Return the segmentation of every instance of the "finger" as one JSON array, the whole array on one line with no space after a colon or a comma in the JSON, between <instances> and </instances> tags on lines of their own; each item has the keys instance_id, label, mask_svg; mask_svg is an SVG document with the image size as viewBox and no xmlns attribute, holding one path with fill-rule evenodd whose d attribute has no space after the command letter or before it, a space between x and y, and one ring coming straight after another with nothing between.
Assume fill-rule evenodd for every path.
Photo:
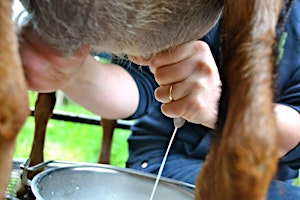
<instances>
[{"instance_id":1,"label":"finger","mask_svg":"<svg viewBox=\"0 0 300 200\"><path fill-rule=\"evenodd\" d=\"M201 41L194 41L190 42L184 43L176 47L159 53L149 59L149 65L153 67L160 66L168 65L177 63L190 57L194 54L199 51L201 52L207 50L208 46L205 42Z\"/></svg>"},{"instance_id":2,"label":"finger","mask_svg":"<svg viewBox=\"0 0 300 200\"><path fill-rule=\"evenodd\" d=\"M171 89L171 85L165 85L167 86L162 86L157 88L154 92L154 93L156 100L162 103L168 103L172 101L172 100L173 99L174 100L173 86L172 87L172 91ZM171 99L169 98L172 97L172 99Z\"/></svg>"},{"instance_id":3,"label":"finger","mask_svg":"<svg viewBox=\"0 0 300 200\"><path fill-rule=\"evenodd\" d=\"M182 117L184 113L185 108L185 104L183 100L181 99L179 100L178 100L167 103L161 105L161 109L162 113L168 117L173 118L175 118Z\"/></svg>"},{"instance_id":4,"label":"finger","mask_svg":"<svg viewBox=\"0 0 300 200\"><path fill-rule=\"evenodd\" d=\"M155 75L155 79L158 84L162 86L163 85L171 85L169 84L180 82L184 80L194 71L195 64L192 59L188 59L184 61L179 63L174 64L161 67L157 69L154 75Z\"/></svg>"},{"instance_id":5,"label":"finger","mask_svg":"<svg viewBox=\"0 0 300 200\"><path fill-rule=\"evenodd\" d=\"M172 89L170 92L171 85L167 85L161 86L156 89L154 93L157 100L162 103L170 103L172 100L175 101L184 97L190 93L195 84L192 84L186 81L182 82L180 82L178 83L172 84ZM172 99L171 101L170 97L171 95Z\"/></svg>"},{"instance_id":6,"label":"finger","mask_svg":"<svg viewBox=\"0 0 300 200\"><path fill-rule=\"evenodd\" d=\"M202 45L206 45L207 44L201 41L195 41L191 42L185 43L176 47L159 53L153 56L149 59L144 58L131 55L128 55L128 58L133 62L139 65L145 66L147 65L149 66L152 73L155 73L157 68L161 67L161 66L173 64L177 63L191 56L197 51L200 49L203 49Z\"/></svg>"},{"instance_id":7,"label":"finger","mask_svg":"<svg viewBox=\"0 0 300 200\"><path fill-rule=\"evenodd\" d=\"M182 117L187 120L191 122L195 122L195 116L196 116L203 111L203 107L204 105L202 100L198 98L200 96L195 94L194 94L190 94L178 100L168 103L162 104L161 109L162 113L167 116L173 118Z\"/></svg>"},{"instance_id":8,"label":"finger","mask_svg":"<svg viewBox=\"0 0 300 200\"><path fill-rule=\"evenodd\" d=\"M144 58L131 55L127 55L127 56L129 59L129 60L138 65L145 66L149 65L149 60Z\"/></svg>"},{"instance_id":9,"label":"finger","mask_svg":"<svg viewBox=\"0 0 300 200\"><path fill-rule=\"evenodd\" d=\"M213 58L208 48L204 51L200 51L185 59L177 63L157 68L155 74L155 79L159 85L166 85L178 82L182 82L190 76L196 74L204 75L208 73L212 73L212 66L216 66ZM207 47L203 47L204 50Z\"/></svg>"}]
</instances>

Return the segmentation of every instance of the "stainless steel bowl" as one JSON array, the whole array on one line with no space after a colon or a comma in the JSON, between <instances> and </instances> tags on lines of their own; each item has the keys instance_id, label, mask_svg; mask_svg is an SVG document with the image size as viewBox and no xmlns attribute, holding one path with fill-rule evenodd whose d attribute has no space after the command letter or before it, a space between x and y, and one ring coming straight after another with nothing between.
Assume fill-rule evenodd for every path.
<instances>
[{"instance_id":1,"label":"stainless steel bowl","mask_svg":"<svg viewBox=\"0 0 300 200\"><path fill-rule=\"evenodd\" d=\"M31 183L31 187L34 194L38 200L100 200L149 200L155 181L155 176L133 170L113 167L109 166L73 166L71 167L65 167L47 170L35 176ZM154 197L155 200L186 200L195 199L191 188L187 184L169 179L161 178Z\"/></svg>"}]
</instances>

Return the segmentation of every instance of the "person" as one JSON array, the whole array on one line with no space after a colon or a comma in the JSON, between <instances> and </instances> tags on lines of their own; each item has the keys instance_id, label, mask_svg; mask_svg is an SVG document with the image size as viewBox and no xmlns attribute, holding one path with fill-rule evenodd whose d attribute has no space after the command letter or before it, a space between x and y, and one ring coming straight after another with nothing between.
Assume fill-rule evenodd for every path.
<instances>
[{"instance_id":1,"label":"person","mask_svg":"<svg viewBox=\"0 0 300 200\"><path fill-rule=\"evenodd\" d=\"M129 157L127 163L127 167L151 173L157 173L173 128L172 118L183 117L188 121L183 127L179 129L164 169L163 176L190 183L195 183L195 180L209 150L211 140L210 132L214 127L217 116L217 103L220 97L221 85L217 62L220 58L219 47L220 21L199 41L192 41L178 46L170 51L160 53L146 60L131 56L131 60L142 65L149 65L140 70L137 65L129 61L115 60L115 64L101 65L88 55L89 47L84 47L75 52L72 57L64 57L48 46L32 31L25 29L22 39L20 50L26 77L30 88L37 91L46 92L62 89L68 96L81 105L101 116L108 118L138 119L137 123L132 127L132 134L128 140L129 144ZM282 138L280 145L280 155L277 175L271 183L268 193L268 199L299 199L300 195L299 187L291 185L290 181L298 176L300 149L300 136L298 131L300 124L300 61L299 57L300 45L296 42L300 37L299 15L300 1L295 0L286 27L287 37L282 60L279 67L274 108ZM172 95L170 100L170 88L172 84Z\"/></svg>"}]
</instances>

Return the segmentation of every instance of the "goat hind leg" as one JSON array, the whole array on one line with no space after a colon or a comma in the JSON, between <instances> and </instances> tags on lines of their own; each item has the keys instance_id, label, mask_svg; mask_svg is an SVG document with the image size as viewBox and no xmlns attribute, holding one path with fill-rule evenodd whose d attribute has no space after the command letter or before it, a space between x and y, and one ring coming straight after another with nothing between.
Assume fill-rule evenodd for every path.
<instances>
[{"instance_id":1,"label":"goat hind leg","mask_svg":"<svg viewBox=\"0 0 300 200\"><path fill-rule=\"evenodd\" d=\"M98 163L106 164L110 164L110 160L111 148L113 136L114 130L117 126L117 120L113 120L109 119L101 118L101 122L103 133L101 148L100 157L99 155Z\"/></svg>"},{"instance_id":2,"label":"goat hind leg","mask_svg":"<svg viewBox=\"0 0 300 200\"><path fill-rule=\"evenodd\" d=\"M223 86L228 93L228 99L222 95L223 100L228 101L226 116L222 130L221 138L217 138L212 147L204 165L198 177L196 185L196 199L217 200L229 200L233 199L254 200L260 200L264 199L270 182L276 170L278 154L278 132L273 107L272 73L274 68L273 47L275 40L275 27L277 22L277 18L281 7L281 1L271 0L251 0L245 1L225 0L223 20L223 37L222 41L223 63L222 71L223 81Z\"/></svg>"},{"instance_id":3,"label":"goat hind leg","mask_svg":"<svg viewBox=\"0 0 300 200\"><path fill-rule=\"evenodd\" d=\"M9 179L16 136L29 113L28 108L28 104L27 89L18 52L17 37L16 38L15 28L12 21L12 0L1 0L0 3L0 106L1 104L0 113L0 181L0 199L4 198L5 193Z\"/></svg>"}]
</instances>

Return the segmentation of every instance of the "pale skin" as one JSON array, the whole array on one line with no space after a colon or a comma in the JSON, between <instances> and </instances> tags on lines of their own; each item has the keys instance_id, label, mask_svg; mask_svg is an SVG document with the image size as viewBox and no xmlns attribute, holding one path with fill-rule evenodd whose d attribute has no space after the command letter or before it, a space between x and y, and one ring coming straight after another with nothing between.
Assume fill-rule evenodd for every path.
<instances>
[{"instance_id":1,"label":"pale skin","mask_svg":"<svg viewBox=\"0 0 300 200\"><path fill-rule=\"evenodd\" d=\"M101 64L88 55L89 47L84 47L76 52L72 57L64 57L46 45L32 32L28 31L24 37L21 44L20 51L27 80L30 89L40 92L49 92L61 89L71 98L79 104L91 111L105 118L125 118L133 114L137 108L139 100L139 94L137 86L135 82L127 71L120 67L113 64L105 65ZM146 60L141 58L129 56L132 61L140 65L148 65L156 80L160 87L156 88L155 95L156 99L162 103L161 112L171 118L178 117L182 117L191 122L201 124L213 129L217 118L217 104L220 96L221 88L221 83L217 67L210 50L206 43L199 41L193 41L179 46L167 52L163 52ZM274 110L276 114L281 137L280 152L280 157L284 155L298 144L300 140L300 116L298 112L292 108L281 104L274 104ZM169 91L171 84L173 88L172 93L173 101L171 102L169 98Z\"/></svg>"},{"instance_id":2,"label":"pale skin","mask_svg":"<svg viewBox=\"0 0 300 200\"><path fill-rule=\"evenodd\" d=\"M60 89L76 102L94 113L106 118L125 118L131 115L136 109L138 105L139 97L137 86L135 82L127 71L117 65L105 65L101 64L88 55L89 48L83 48L79 50L71 57L64 57L47 46L32 32L26 32L26 35L21 42L20 51L26 78L28 82L29 89L40 92L52 92Z\"/></svg>"}]
</instances>

